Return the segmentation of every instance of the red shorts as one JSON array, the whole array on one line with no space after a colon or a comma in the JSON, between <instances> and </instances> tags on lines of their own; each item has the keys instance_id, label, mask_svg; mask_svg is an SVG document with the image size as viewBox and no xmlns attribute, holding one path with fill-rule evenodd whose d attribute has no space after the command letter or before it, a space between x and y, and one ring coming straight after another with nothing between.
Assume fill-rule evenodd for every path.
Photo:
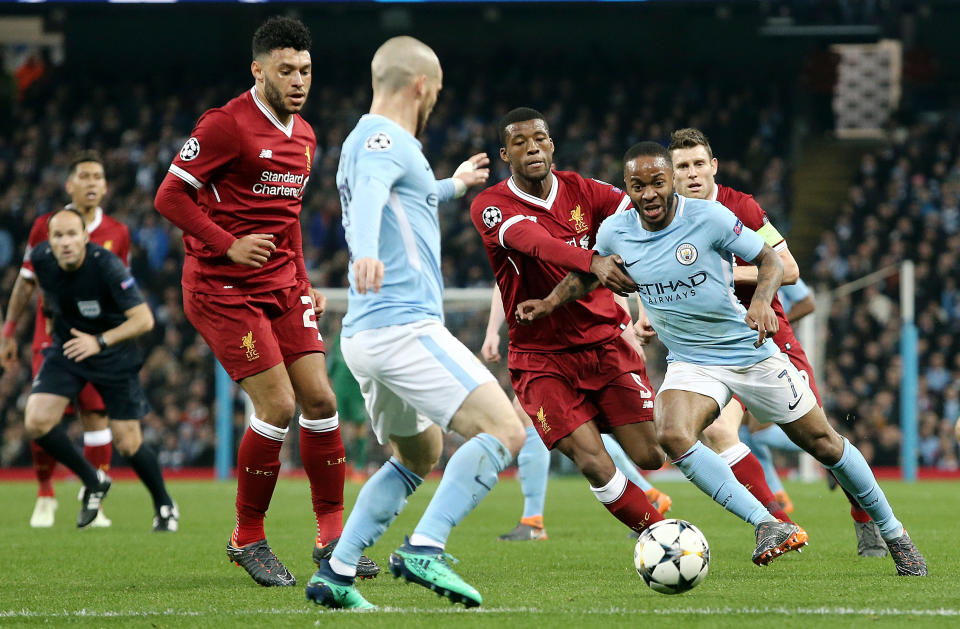
<instances>
[{"instance_id":1,"label":"red shorts","mask_svg":"<svg viewBox=\"0 0 960 629\"><path fill-rule=\"evenodd\" d=\"M105 405L100 395L94 386L89 382L82 388L75 401L81 412L96 412L103 413L105 410ZM37 352L32 355L32 376L35 378L43 362L44 357L41 353ZM64 411L64 415L73 415L76 411L72 402Z\"/></svg>"},{"instance_id":2,"label":"red shorts","mask_svg":"<svg viewBox=\"0 0 960 629\"><path fill-rule=\"evenodd\" d=\"M511 382L523 409L531 418L545 445L552 450L556 442L587 422L594 420L601 432L609 433L613 427L653 420L654 392L646 373L644 362L626 341L619 337L610 342L575 352L557 353L509 352Z\"/></svg>"},{"instance_id":3,"label":"red shorts","mask_svg":"<svg viewBox=\"0 0 960 629\"><path fill-rule=\"evenodd\" d=\"M232 379L238 381L266 370L283 362L288 366L304 355L326 351L317 327L316 316L310 298L310 285L304 281L295 286L264 293L245 295L210 295L183 289L184 314L204 339Z\"/></svg>"}]
</instances>

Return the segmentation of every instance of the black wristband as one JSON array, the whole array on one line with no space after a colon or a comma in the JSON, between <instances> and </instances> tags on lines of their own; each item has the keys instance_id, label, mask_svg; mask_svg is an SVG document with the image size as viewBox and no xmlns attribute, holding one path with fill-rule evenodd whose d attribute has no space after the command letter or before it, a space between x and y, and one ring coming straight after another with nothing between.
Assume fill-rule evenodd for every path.
<instances>
[{"instance_id":1,"label":"black wristband","mask_svg":"<svg viewBox=\"0 0 960 629\"><path fill-rule=\"evenodd\" d=\"M99 347L101 351L106 349L108 346L108 344L104 336L101 334L96 337Z\"/></svg>"}]
</instances>

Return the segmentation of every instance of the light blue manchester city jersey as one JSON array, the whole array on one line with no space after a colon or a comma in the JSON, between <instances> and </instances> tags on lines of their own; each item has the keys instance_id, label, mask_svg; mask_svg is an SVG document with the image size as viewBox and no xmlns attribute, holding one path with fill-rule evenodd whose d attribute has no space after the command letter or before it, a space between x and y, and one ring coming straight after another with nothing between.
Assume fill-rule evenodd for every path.
<instances>
[{"instance_id":1,"label":"light blue manchester city jersey","mask_svg":"<svg viewBox=\"0 0 960 629\"><path fill-rule=\"evenodd\" d=\"M637 210L630 208L605 219L598 231L595 249L602 255L617 254L621 256L628 272L637 284L638 292L652 325L669 351L667 360L705 365L746 366L760 362L779 351L770 340L757 348L753 347L758 335L743 321L746 312L733 293L732 254L751 261L762 251L765 240L744 225L733 213L717 202L676 196L677 208L672 222L663 230L652 232L643 229Z\"/></svg>"},{"instance_id":2,"label":"light blue manchester city jersey","mask_svg":"<svg viewBox=\"0 0 960 629\"><path fill-rule=\"evenodd\" d=\"M443 320L438 203L453 197L454 187L451 179L437 181L417 139L396 123L383 116L369 114L363 116L343 144L336 180L342 207L342 218L350 253L348 307L343 322L343 334L348 337L359 331L427 319ZM384 265L383 284L379 292L358 293L352 267L354 260L364 257L379 259Z\"/></svg>"},{"instance_id":3,"label":"light blue manchester city jersey","mask_svg":"<svg viewBox=\"0 0 960 629\"><path fill-rule=\"evenodd\" d=\"M810 289L800 277L794 285L784 285L779 288L777 294L780 300L782 306L785 313L788 313L796 303L801 301L811 294Z\"/></svg>"}]
</instances>

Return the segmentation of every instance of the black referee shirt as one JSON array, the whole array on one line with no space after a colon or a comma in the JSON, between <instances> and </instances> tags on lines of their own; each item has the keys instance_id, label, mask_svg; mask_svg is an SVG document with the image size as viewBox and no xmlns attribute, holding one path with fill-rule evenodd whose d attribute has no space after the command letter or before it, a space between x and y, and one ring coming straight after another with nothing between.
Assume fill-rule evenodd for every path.
<instances>
[{"instance_id":1,"label":"black referee shirt","mask_svg":"<svg viewBox=\"0 0 960 629\"><path fill-rule=\"evenodd\" d=\"M52 349L61 353L63 343L73 338L69 329L73 328L97 336L123 323L127 319L124 312L144 302L143 296L128 270L117 256L99 245L87 243L84 263L75 271L65 271L58 265L49 242L45 241L34 248L30 254L37 282L43 293L44 305L53 320ZM141 362L140 353L135 343L127 341L112 345L80 363L91 370L106 371L127 367L138 368Z\"/></svg>"}]
</instances>

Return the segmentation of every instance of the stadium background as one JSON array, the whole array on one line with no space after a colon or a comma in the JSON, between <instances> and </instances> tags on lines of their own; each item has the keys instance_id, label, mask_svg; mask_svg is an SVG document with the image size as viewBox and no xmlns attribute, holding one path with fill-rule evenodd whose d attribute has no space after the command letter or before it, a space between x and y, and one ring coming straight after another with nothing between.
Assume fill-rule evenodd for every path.
<instances>
[{"instance_id":1,"label":"stadium background","mask_svg":"<svg viewBox=\"0 0 960 629\"><path fill-rule=\"evenodd\" d=\"M631 4L423 5L338 4L334 5L0 6L0 49L4 54L0 84L0 304L5 308L33 218L66 202L62 186L70 156L81 147L103 151L110 190L103 207L132 230L132 270L149 297L158 325L142 342L148 358L142 373L153 410L144 423L146 436L168 468L208 468L214 463L214 366L210 352L182 316L179 282L182 248L178 233L151 208L155 189L200 113L249 87L249 36L265 16L284 10L300 16L313 30L314 83L304 115L318 133L318 154L302 217L307 261L315 286L344 287L347 258L334 182L340 143L370 103L368 59L383 39L400 32L418 36L436 49L444 67L444 90L422 140L438 176L448 176L463 157L480 149L497 154L496 120L513 106L528 105L545 112L553 130L557 166L618 183L622 150L642 138L666 142L673 128L695 125L707 132L720 163L718 181L754 194L787 238L804 277L822 296L858 277L912 258L917 265L919 459L922 467L948 472L957 470L958 451L952 428L960 412L960 58L950 25L960 23L960 8L950 3L863 2L729 3L685 2L646 4L641 12ZM819 314L820 387L830 417L875 466L899 465L900 331L898 276L894 275L839 299ZM901 42L900 101L872 139L838 140L832 107L838 58L831 44L877 42L883 38ZM446 286L487 289L493 280L478 236L468 221L469 197L440 207ZM21 367L0 376L0 468L29 466L29 451L23 438L23 407L29 388L29 340L33 318L20 321ZM481 297L452 306L447 323L465 343L480 351L489 303ZM360 473L385 455L366 434L364 417L360 421L347 452ZM329 345L338 337L337 304L321 323ZM35 18L43 43L29 43L25 24L10 20ZM235 440L240 438L245 412L240 397L234 403ZM655 383L662 369L662 353L649 357ZM290 443L284 453L288 471L299 465ZM495 160L494 181L508 176L503 164ZM352 395L338 385L339 398Z\"/></svg>"}]
</instances>

